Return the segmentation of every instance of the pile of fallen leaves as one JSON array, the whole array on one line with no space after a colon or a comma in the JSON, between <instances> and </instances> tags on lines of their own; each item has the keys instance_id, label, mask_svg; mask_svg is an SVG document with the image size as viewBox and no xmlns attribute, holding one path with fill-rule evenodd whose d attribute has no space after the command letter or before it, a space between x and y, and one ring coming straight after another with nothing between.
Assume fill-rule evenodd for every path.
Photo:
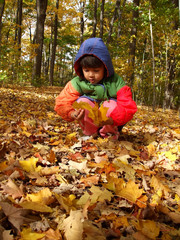
<instances>
[{"instance_id":1,"label":"pile of fallen leaves","mask_svg":"<svg viewBox=\"0 0 180 240\"><path fill-rule=\"evenodd\" d=\"M7 240L15 239L32 240L40 239L47 240L95 240L131 239L140 240L157 239L168 240L180 239L180 164L179 160L180 154L180 136L179 121L177 113L169 110L164 112L159 108L155 113L146 107L139 107L137 112L132 121L124 127L119 141L112 141L111 136L107 138L87 139L82 137L81 131L77 123L68 123L62 120L54 111L54 100L60 90L56 88L46 89L10 89L0 88L0 225L0 239Z\"/></svg>"}]
</instances>

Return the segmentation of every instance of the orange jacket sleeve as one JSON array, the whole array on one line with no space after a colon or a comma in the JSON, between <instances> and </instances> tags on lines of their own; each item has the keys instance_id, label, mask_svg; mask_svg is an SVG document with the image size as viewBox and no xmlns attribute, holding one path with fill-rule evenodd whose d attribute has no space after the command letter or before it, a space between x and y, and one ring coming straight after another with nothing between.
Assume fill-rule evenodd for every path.
<instances>
[{"instance_id":1,"label":"orange jacket sleeve","mask_svg":"<svg viewBox=\"0 0 180 240\"><path fill-rule=\"evenodd\" d=\"M69 81L64 88L60 93L56 99L55 103L55 107L54 109L57 113L59 115L65 120L68 121L73 121L73 120L70 115L71 113L74 109L72 106L73 102L77 100L80 96L80 93L72 86L71 81Z\"/></svg>"}]
</instances>

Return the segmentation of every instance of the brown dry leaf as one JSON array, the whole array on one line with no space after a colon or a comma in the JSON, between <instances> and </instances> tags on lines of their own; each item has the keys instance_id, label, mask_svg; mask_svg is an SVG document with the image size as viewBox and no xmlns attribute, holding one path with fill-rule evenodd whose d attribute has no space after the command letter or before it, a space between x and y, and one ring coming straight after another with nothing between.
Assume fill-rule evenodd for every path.
<instances>
[{"instance_id":1,"label":"brown dry leaf","mask_svg":"<svg viewBox=\"0 0 180 240\"><path fill-rule=\"evenodd\" d=\"M86 220L85 220L83 224L84 231L83 233L85 236L84 240L96 240L94 239L101 240L105 240L107 239L100 225L96 224L93 222Z\"/></svg>"},{"instance_id":2,"label":"brown dry leaf","mask_svg":"<svg viewBox=\"0 0 180 240\"><path fill-rule=\"evenodd\" d=\"M100 177L97 175L92 175L94 176L86 177L81 177L80 182L85 184L85 187L95 185L97 185Z\"/></svg>"},{"instance_id":3,"label":"brown dry leaf","mask_svg":"<svg viewBox=\"0 0 180 240\"><path fill-rule=\"evenodd\" d=\"M46 236L45 234L45 240L62 240L62 236L58 229L57 229L54 231L51 227L49 230L45 232Z\"/></svg>"},{"instance_id":4,"label":"brown dry leaf","mask_svg":"<svg viewBox=\"0 0 180 240\"><path fill-rule=\"evenodd\" d=\"M2 236L2 240L13 240L14 238L14 236L10 234L11 232L11 230L5 230L4 232L3 230Z\"/></svg>"},{"instance_id":5,"label":"brown dry leaf","mask_svg":"<svg viewBox=\"0 0 180 240\"><path fill-rule=\"evenodd\" d=\"M6 184L2 184L1 187L3 188L3 192L11 196L12 196L13 199L19 198L23 196L24 195L23 190L23 185L21 184L19 188L17 185L10 179L12 178L9 178L7 183Z\"/></svg>"},{"instance_id":6,"label":"brown dry leaf","mask_svg":"<svg viewBox=\"0 0 180 240\"><path fill-rule=\"evenodd\" d=\"M88 174L90 171L90 170L87 166L87 161L86 160L79 163L74 161L71 161L71 159L68 163L70 167L78 170L79 172Z\"/></svg>"},{"instance_id":7,"label":"brown dry leaf","mask_svg":"<svg viewBox=\"0 0 180 240\"><path fill-rule=\"evenodd\" d=\"M1 206L4 213L8 218L9 222L11 222L13 226L19 230L20 232L20 227L25 223L33 221L29 219L25 217L24 217L28 212L28 211L21 208L17 208L13 206L6 202L0 202L0 206Z\"/></svg>"},{"instance_id":8,"label":"brown dry leaf","mask_svg":"<svg viewBox=\"0 0 180 240\"><path fill-rule=\"evenodd\" d=\"M48 159L49 162L51 163L55 163L56 157L54 151L51 149Z\"/></svg>"},{"instance_id":9,"label":"brown dry leaf","mask_svg":"<svg viewBox=\"0 0 180 240\"><path fill-rule=\"evenodd\" d=\"M55 174L59 172L60 171L59 166L51 166L53 167L49 167L41 168L41 171L40 169L39 174L45 176Z\"/></svg>"},{"instance_id":10,"label":"brown dry leaf","mask_svg":"<svg viewBox=\"0 0 180 240\"><path fill-rule=\"evenodd\" d=\"M180 214L177 210L176 212L173 208L174 212L169 210L165 205L164 207L161 203L158 207L159 211L160 211L169 216L174 223L179 224L180 224Z\"/></svg>"}]
</instances>

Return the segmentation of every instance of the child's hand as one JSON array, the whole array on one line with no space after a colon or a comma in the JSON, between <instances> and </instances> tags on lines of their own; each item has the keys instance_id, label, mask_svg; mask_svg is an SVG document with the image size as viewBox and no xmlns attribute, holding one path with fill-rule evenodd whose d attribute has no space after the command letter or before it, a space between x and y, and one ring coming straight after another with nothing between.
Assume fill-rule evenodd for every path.
<instances>
[{"instance_id":1,"label":"child's hand","mask_svg":"<svg viewBox=\"0 0 180 240\"><path fill-rule=\"evenodd\" d=\"M82 120L80 119L84 118L84 111L86 110L82 109L77 109L79 110L76 110L71 113L71 117L75 120Z\"/></svg>"}]
</instances>

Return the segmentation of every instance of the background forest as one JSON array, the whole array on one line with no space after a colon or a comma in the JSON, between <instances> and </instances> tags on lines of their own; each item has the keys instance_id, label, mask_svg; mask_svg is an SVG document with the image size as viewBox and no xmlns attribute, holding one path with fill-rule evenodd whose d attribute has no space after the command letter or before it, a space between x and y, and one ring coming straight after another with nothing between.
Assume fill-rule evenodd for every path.
<instances>
[{"instance_id":1,"label":"background forest","mask_svg":"<svg viewBox=\"0 0 180 240\"><path fill-rule=\"evenodd\" d=\"M114 0L110 1L100 0L77 0L73 1L51 0L0 0L0 85L5 86L12 84L23 86L64 86L67 81L71 79L74 75L73 65L74 59L81 42L90 37L101 37L107 46L111 54L114 66L116 72L122 76L128 85L132 87L134 98L138 104L149 105L167 108L178 108L180 99L180 27L180 9L178 0Z\"/></svg>"}]
</instances>

